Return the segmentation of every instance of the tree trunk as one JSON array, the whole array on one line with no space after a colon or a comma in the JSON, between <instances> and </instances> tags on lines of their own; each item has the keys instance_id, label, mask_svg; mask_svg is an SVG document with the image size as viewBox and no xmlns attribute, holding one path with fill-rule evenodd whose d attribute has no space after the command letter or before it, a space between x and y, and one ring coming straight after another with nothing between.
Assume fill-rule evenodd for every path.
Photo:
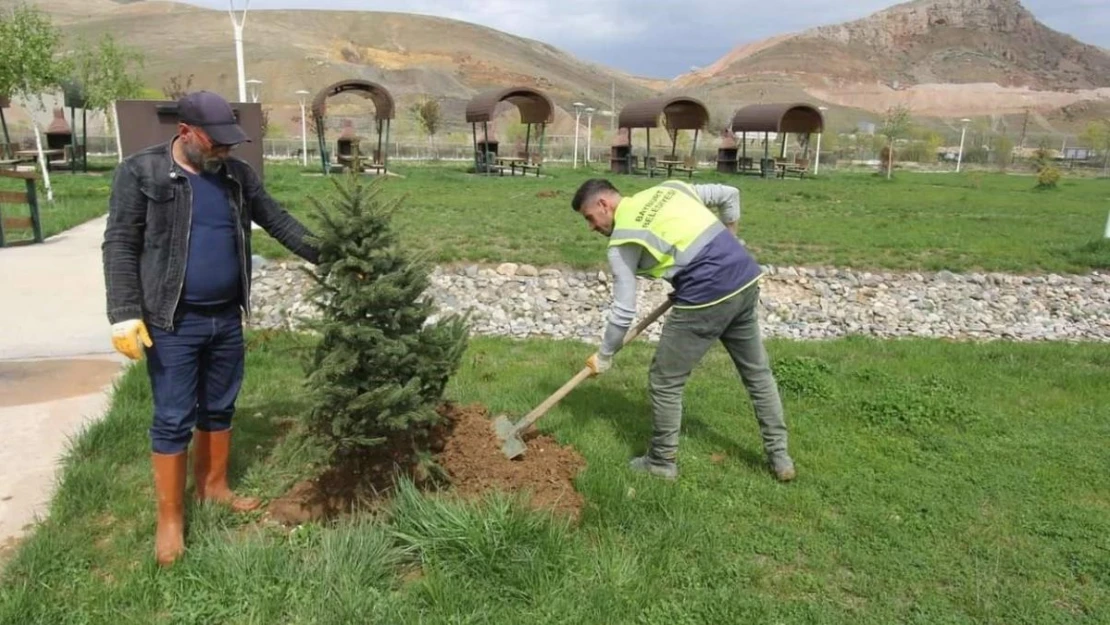
<instances>
[{"instance_id":1,"label":"tree trunk","mask_svg":"<svg viewBox=\"0 0 1110 625\"><path fill-rule=\"evenodd\" d=\"M32 122L36 143L36 149L38 153L38 157L43 175L44 183L47 194L47 199L48 203L53 203L53 198L52 187L49 174L49 169L43 148L38 124L32 116Z\"/></svg>"},{"instance_id":2,"label":"tree trunk","mask_svg":"<svg viewBox=\"0 0 1110 625\"><path fill-rule=\"evenodd\" d=\"M893 138L891 138L888 147L888 162L887 179L890 180L892 176L892 170L894 157Z\"/></svg>"},{"instance_id":3,"label":"tree trunk","mask_svg":"<svg viewBox=\"0 0 1110 625\"><path fill-rule=\"evenodd\" d=\"M121 137L119 130L118 119L118 111L114 100L111 106L111 113L108 121L115 130L114 134L116 139L118 162L122 162L123 156Z\"/></svg>"}]
</instances>

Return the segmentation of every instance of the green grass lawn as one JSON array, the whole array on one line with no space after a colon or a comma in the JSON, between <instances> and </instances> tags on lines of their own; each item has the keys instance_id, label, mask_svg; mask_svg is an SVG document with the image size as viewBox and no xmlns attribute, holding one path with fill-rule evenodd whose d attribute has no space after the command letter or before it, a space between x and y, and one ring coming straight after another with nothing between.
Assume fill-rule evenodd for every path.
<instances>
[{"instance_id":1,"label":"green grass lawn","mask_svg":"<svg viewBox=\"0 0 1110 625\"><path fill-rule=\"evenodd\" d=\"M1105 417L1110 357L1100 345L848 340L806 343L771 341L769 349L780 378L799 478L794 484L777 484L764 468L751 407L724 351L714 349L690 381L680 454L683 474L676 484L629 474L624 465L649 437L649 405L645 385L651 347L635 343L619 356L614 370L577 388L539 424L589 460L576 485L588 501L580 525L574 528L502 500L466 506L405 492L386 519L351 520L334 527L310 525L288 534L251 524L218 509L189 509L188 555L172 569L158 572L152 561L154 517L147 439L151 400L141 368L124 378L108 415L76 440L48 519L9 561L0 580L0 623L474 623L1104 623L1110 608L1110 423ZM302 475L313 454L296 445L297 417L304 408L296 390L303 376L292 339L253 341L237 426L236 483L271 498ZM572 342L475 339L449 392L454 398L520 417L578 370L591 349Z\"/></svg>"},{"instance_id":2,"label":"green grass lawn","mask_svg":"<svg viewBox=\"0 0 1110 625\"><path fill-rule=\"evenodd\" d=\"M1110 267L1110 247L1098 244L1110 204L1110 179L1065 179L1056 191L1034 191L1032 177L1000 174L897 174L893 181L862 173L838 173L807 180L767 180L702 172L695 180L737 184L743 192L742 235L761 263L777 265L832 265L868 269L1034 272L1081 272ZM575 188L592 173L587 170L552 166L545 178L480 177L465 173L466 163L427 165L398 163L395 170L403 176L388 179L384 186L387 198L406 197L395 223L402 237L438 262L514 262L596 268L605 266L604 239L588 230L584 221L569 208ZM43 208L47 231L51 234L107 211L110 174L91 178L58 173L53 178L59 201ZM322 176L304 174L297 165L267 163L266 178L270 192L295 215L312 221L309 196L327 200L332 185ZM289 254L266 234L256 231L256 251L271 258ZM660 180L616 175L613 182L624 192L636 192ZM593 175L607 175L598 168Z\"/></svg>"},{"instance_id":3,"label":"green grass lawn","mask_svg":"<svg viewBox=\"0 0 1110 625\"><path fill-rule=\"evenodd\" d=\"M70 174L69 170L50 172L54 201L48 202L44 183L39 179L37 191L43 236L50 237L107 213L112 177L112 172L105 168L95 169L90 162L90 173ZM29 216L28 207L23 205L0 204L0 215L20 217ZM10 241L30 241L34 237L31 228L6 231L6 238ZM24 181L0 178L0 191L25 191Z\"/></svg>"}]
</instances>

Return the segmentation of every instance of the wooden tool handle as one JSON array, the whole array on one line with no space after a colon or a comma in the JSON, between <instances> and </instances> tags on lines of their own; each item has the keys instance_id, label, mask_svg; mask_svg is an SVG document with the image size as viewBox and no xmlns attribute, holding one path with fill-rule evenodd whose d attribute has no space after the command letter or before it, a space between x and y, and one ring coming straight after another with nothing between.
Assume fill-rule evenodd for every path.
<instances>
[{"instance_id":1,"label":"wooden tool handle","mask_svg":"<svg viewBox=\"0 0 1110 625\"><path fill-rule=\"evenodd\" d=\"M523 433L535 422L579 384L592 375L592 369L587 365L571 379L529 413L520 422L517 431ZM626 345L633 340L660 317L673 305L669 299L655 309L626 334L622 345Z\"/></svg>"},{"instance_id":2,"label":"wooden tool handle","mask_svg":"<svg viewBox=\"0 0 1110 625\"><path fill-rule=\"evenodd\" d=\"M626 334L624 339L622 345L626 345L637 337L644 330L653 323L667 311L672 305L672 301L668 299L658 306Z\"/></svg>"}]
</instances>

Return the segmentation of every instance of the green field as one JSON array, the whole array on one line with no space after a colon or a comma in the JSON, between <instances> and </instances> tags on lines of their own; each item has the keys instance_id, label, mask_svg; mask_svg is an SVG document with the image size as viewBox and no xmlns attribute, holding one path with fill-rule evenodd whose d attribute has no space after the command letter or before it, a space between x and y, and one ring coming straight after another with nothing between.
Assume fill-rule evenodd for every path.
<instances>
[{"instance_id":1,"label":"green field","mask_svg":"<svg viewBox=\"0 0 1110 625\"><path fill-rule=\"evenodd\" d=\"M1105 418L1110 359L1104 345L851 339L817 342L770 341L768 346L783 395L798 480L778 484L762 464L758 430L746 395L724 350L715 348L696 371L687 390L678 482L670 483L628 473L627 459L642 452L651 429L646 381L652 347L634 343L618 356L612 372L579 386L538 424L589 462L575 484L587 502L579 525L571 525L500 497L473 505L431 498L405 488L383 515L283 530L215 508L190 506L186 557L166 571L153 564L154 503L149 456L150 391L141 365L123 377L107 416L75 438L46 521L16 548L0 556L0 623L63 625L73 623L667 623L1105 623L1110 608L1110 422ZM900 173L892 183L868 174L837 173L804 182L700 175L698 180L739 183L745 198L740 233L764 264L838 265L861 268L1079 272L1110 267L1110 245L1099 240L1110 203L1110 180L1065 180L1056 191L1033 191L1030 176ZM557 167L541 179L476 178L456 165L399 165L384 192L405 200L395 224L404 240L442 262L506 262L601 268L605 245L568 206L575 189L590 173ZM302 443L305 336L256 332L250 342L246 382L237 415L233 486L270 499L310 473L319 453ZM579 370L592 347L571 341L474 339L447 394L454 400L486 404L492 414L524 415ZM55 175L56 202L43 208L50 235L105 212L111 175L73 176ZM308 197L329 198L329 181L291 166L267 164L269 190L296 215L309 215ZM256 251L273 257L283 250L265 235L256 235ZM617 176L617 187L633 193L654 181Z\"/></svg>"},{"instance_id":2,"label":"green field","mask_svg":"<svg viewBox=\"0 0 1110 625\"><path fill-rule=\"evenodd\" d=\"M769 349L780 378L799 478L781 485L761 465L758 434L751 408L724 352L715 348L690 381L680 458L683 474L675 484L627 473L625 464L649 436L649 406L644 384L651 348L634 344L618 356L614 370L579 387L539 424L589 460L576 485L588 502L577 528L503 500L470 506L405 493L384 518L303 527L291 533L250 523L219 510L189 508L188 555L170 570L157 571L152 558L154 515L146 433L151 406L144 373L133 369L122 382L108 416L77 439L48 519L18 551L2 573L0 623L64 625L70 623L717 623L1104 623L1110 608L1110 426L1105 414L1110 362L1105 347L1090 345L966 344L851 339L824 343L770 342ZM238 422L237 482L256 494L273 497L303 474L311 454L295 445L303 375L294 340L253 342ZM578 343L477 339L448 391L452 399L483 402L494 413L524 414L579 368L590 348Z\"/></svg>"},{"instance_id":3,"label":"green field","mask_svg":"<svg viewBox=\"0 0 1110 625\"><path fill-rule=\"evenodd\" d=\"M1064 179L1055 191L1033 191L1035 180L1028 176L997 174L934 174L898 173L892 182L867 173L838 173L807 180L767 180L702 172L695 181L737 183L743 194L741 235L763 265L832 265L865 269L1037 272L1081 272L1110 267L1110 247L1099 243L1110 204L1110 179ZM591 232L569 205L576 187L591 174L583 168L552 167L545 178L480 177L465 173L466 164L425 165L401 163L384 185L389 197L406 199L395 223L404 239L439 262L524 263L596 268L604 267L604 239ZM53 177L58 200L55 206L43 206L46 231L51 235L107 210L110 174L91 178L59 173ZM331 183L318 174L306 174L294 165L267 163L265 176L271 193L294 214L312 221L309 197L329 198ZM660 180L616 175L613 182L623 191L636 192ZM256 233L256 251L271 258L288 254L264 233Z\"/></svg>"}]
</instances>

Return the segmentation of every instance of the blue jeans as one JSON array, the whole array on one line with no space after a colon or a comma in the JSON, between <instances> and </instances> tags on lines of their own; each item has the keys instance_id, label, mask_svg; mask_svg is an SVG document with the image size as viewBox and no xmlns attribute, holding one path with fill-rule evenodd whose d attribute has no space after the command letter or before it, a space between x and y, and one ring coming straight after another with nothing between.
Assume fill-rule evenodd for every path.
<instances>
[{"instance_id":1,"label":"blue jeans","mask_svg":"<svg viewBox=\"0 0 1110 625\"><path fill-rule=\"evenodd\" d=\"M150 432L153 452L171 454L185 451L191 442L193 427L205 431L221 431L229 429L244 375L245 346L239 307L232 305L220 310L199 310L183 305L176 316L173 332L149 327L153 347L146 349L147 369L151 384L154 407L153 423Z\"/></svg>"}]
</instances>

